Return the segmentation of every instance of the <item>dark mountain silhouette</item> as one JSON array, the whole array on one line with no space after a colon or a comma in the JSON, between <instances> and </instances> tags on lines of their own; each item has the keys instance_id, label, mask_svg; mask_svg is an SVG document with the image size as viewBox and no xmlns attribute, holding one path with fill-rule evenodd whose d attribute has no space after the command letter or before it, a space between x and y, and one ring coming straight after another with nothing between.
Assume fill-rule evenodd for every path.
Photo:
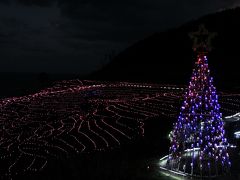
<instances>
[{"instance_id":1,"label":"dark mountain silhouette","mask_svg":"<svg viewBox=\"0 0 240 180\"><path fill-rule=\"evenodd\" d=\"M217 32L218 36L213 40L212 44L214 48L209 54L209 63L212 74L214 76L215 84L223 88L235 87L240 86L239 64L240 60L240 8L235 8L205 16L197 20L192 21L177 28L166 31L167 32L156 33L149 37L133 45L115 57L110 63L100 70L93 73L90 77L94 79L116 80L150 81L154 82L174 84L187 84L190 77L195 59L194 60L195 55L192 50L192 41L189 37L188 33L198 30L199 24L204 24L210 32Z\"/></svg>"}]
</instances>

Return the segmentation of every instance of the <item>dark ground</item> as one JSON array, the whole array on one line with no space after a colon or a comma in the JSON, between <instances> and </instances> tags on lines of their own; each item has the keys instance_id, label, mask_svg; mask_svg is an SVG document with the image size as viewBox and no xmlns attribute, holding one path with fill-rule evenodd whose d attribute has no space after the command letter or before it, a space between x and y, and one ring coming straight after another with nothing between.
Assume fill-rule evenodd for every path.
<instances>
[{"instance_id":1,"label":"dark ground","mask_svg":"<svg viewBox=\"0 0 240 180\"><path fill-rule=\"evenodd\" d=\"M145 136L138 139L113 150L110 150L106 152L101 152L83 153L76 157L70 157L66 159L56 160L50 160L47 167L41 172L34 174L25 175L16 177L15 179L23 179L27 180L34 179L39 180L43 179L47 180L54 179L60 180L99 179L108 180L112 179L117 180L131 180L135 179L140 180L147 179L151 180L162 179L169 179L169 177L159 174L156 165L157 160L168 154L169 142L167 136L172 128L172 124L175 119L169 119L165 117L161 117L154 119L150 119L145 122ZM75 75L57 75L53 76L45 74L5 74L0 78L1 84L6 83L0 90L1 97L21 96L38 91L38 90L52 85L54 81L64 79L71 79L77 76ZM233 179L238 179L239 168L239 155L235 153L234 157L232 158L233 164Z\"/></svg>"},{"instance_id":2,"label":"dark ground","mask_svg":"<svg viewBox=\"0 0 240 180\"><path fill-rule=\"evenodd\" d=\"M31 179L40 180L50 180L54 179L59 180L93 180L97 179L102 180L157 180L161 179L165 180L173 178L160 173L157 163L160 158L168 154L169 142L167 137L172 127L173 119L162 117L150 119L145 123L145 136L123 145L118 148L104 152L100 152L84 153L80 154L76 157L70 157L66 159L56 160L50 160L48 166L41 172L34 174L25 175L16 177L16 179L33 180ZM240 169L239 164L240 158L239 149L235 149L234 151L231 151L231 160L233 165L231 177L227 177L224 179L231 179L235 180L240 179L239 171Z\"/></svg>"},{"instance_id":3,"label":"dark ground","mask_svg":"<svg viewBox=\"0 0 240 180\"><path fill-rule=\"evenodd\" d=\"M47 180L54 179L59 180L100 179L113 180L124 179L128 180L135 179L152 179L150 180L158 179L160 175L153 173L151 169L149 171L146 167L152 164L152 159L158 159L168 152L169 142L166 138L172 126L172 121L163 116L156 119L151 119L145 123L145 137L140 137L136 140L123 145L113 150L110 150L106 152L101 152L83 153L76 157L71 157L58 160L50 160L46 168L41 172L26 175L26 174L15 177L12 179L21 179L28 180L33 179L40 180L44 179ZM21 73L1 73L0 80L1 84L4 84L0 90L0 98L27 95L38 91L44 88L52 86L55 81L59 81L65 79L73 79L79 76L66 74L56 75L51 75L43 73L39 74Z\"/></svg>"},{"instance_id":4,"label":"dark ground","mask_svg":"<svg viewBox=\"0 0 240 180\"><path fill-rule=\"evenodd\" d=\"M169 179L164 176L156 172L153 168L153 160L159 159L168 153L169 142L166 137L169 132L165 129L170 129L171 125L171 120L165 118L160 118L148 120L145 124L146 131L145 132L145 137L140 137L137 140L127 144L125 144L118 148L114 150L110 150L107 152L101 152L85 153L81 154L77 157L73 157L56 161L50 161L47 167L41 172L27 176L26 175L19 177L18 175L17 179L20 179L31 180L29 179L42 180L40 179L49 180L55 179L60 180L73 180L86 179L90 180L94 179L105 180L142 180ZM146 168L150 165L150 169Z\"/></svg>"}]
</instances>

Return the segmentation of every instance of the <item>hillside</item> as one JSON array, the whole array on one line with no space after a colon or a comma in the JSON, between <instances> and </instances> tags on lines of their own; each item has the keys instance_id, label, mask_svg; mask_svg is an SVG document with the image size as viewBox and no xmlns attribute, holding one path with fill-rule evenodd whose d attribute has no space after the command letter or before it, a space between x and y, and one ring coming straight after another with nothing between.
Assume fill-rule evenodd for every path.
<instances>
[{"instance_id":1,"label":"hillside","mask_svg":"<svg viewBox=\"0 0 240 180\"><path fill-rule=\"evenodd\" d=\"M191 74L194 62L194 54L192 51L192 42L188 35L189 33L197 30L199 25L203 23L211 32L217 32L218 36L214 39L213 44L214 48L209 55L209 60L210 68L215 80L216 85L223 88L236 87L240 82L239 69L240 53L240 20L240 8L236 8L205 16L197 20L192 21L177 28L169 30L165 32L156 33L149 37L131 46L114 58L110 63L100 70L93 73L90 77L93 79L116 80L124 80L147 81L174 84L187 84Z\"/></svg>"}]
</instances>

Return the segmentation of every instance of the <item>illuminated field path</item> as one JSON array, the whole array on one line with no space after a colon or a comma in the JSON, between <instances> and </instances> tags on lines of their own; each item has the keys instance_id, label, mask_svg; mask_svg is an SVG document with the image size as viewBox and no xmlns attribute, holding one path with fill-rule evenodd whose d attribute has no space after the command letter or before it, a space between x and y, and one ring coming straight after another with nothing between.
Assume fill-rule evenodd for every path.
<instances>
[{"instance_id":1,"label":"illuminated field path","mask_svg":"<svg viewBox=\"0 0 240 180\"><path fill-rule=\"evenodd\" d=\"M45 168L50 160L75 156L79 153L110 150L128 141L132 141L139 136L144 136L144 122L150 118L159 117L159 122L165 117L176 118L178 114L181 101L186 88L166 85L119 82L115 83L73 80L58 83L51 88L46 89L34 94L22 97L15 97L0 100L0 179L10 179L20 174L30 173L39 171ZM225 116L234 114L239 112L240 106L240 94L220 93L220 102Z\"/></svg>"}]
</instances>

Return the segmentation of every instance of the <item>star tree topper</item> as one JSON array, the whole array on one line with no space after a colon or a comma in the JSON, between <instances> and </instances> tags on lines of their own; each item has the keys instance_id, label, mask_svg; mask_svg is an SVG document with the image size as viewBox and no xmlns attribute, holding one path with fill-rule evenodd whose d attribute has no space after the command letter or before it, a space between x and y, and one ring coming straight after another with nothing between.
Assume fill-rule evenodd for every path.
<instances>
[{"instance_id":1,"label":"star tree topper","mask_svg":"<svg viewBox=\"0 0 240 180\"><path fill-rule=\"evenodd\" d=\"M189 33L190 38L193 39L193 50L196 51L211 51L212 49L212 43L211 43L213 38L217 36L217 33L211 32L208 31L202 23L199 27L199 30L196 32Z\"/></svg>"}]
</instances>

